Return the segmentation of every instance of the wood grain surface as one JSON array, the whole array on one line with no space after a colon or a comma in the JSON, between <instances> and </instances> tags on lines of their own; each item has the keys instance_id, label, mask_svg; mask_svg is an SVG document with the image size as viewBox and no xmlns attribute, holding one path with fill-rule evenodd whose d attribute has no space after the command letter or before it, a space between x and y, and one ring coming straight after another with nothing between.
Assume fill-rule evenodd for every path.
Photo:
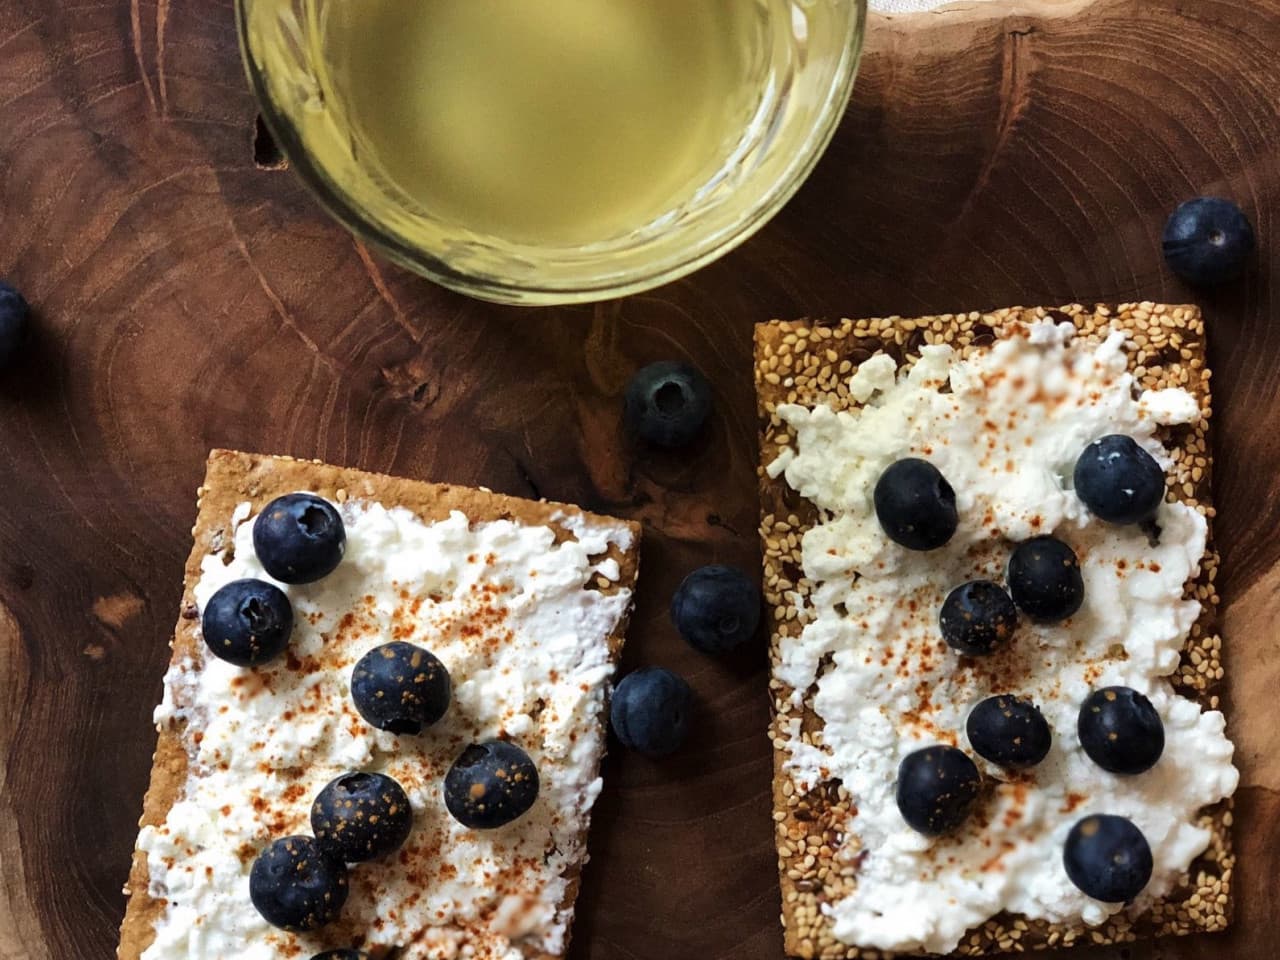
<instances>
[{"instance_id":1,"label":"wood grain surface","mask_svg":"<svg viewBox=\"0 0 1280 960\"><path fill-rule=\"evenodd\" d=\"M661 662L687 674L702 700L699 730L682 756L660 764L617 752L608 760L574 946L578 960L772 960L782 955L768 794L770 768L763 650L721 663L684 649L666 619L666 599L687 570L713 559L756 567L751 323L779 315L920 314L1021 303L1143 299L1200 302L1209 320L1215 389L1218 523L1233 731L1244 778L1238 801L1239 913L1229 936L1076 953L1083 960L1272 960L1280 927L1280 777L1275 624L1280 618L1280 328L1271 321L1280 250L1272 240L1280 197L1280 0L1099 1L1083 9L997 15L1001 5L902 19L872 18L865 65L849 112L827 157L789 208L750 244L698 275L653 293L595 307L535 311L473 303L384 265L323 217L291 175L254 165L254 108L241 77L229 0L0 0L0 273L22 287L37 308L36 332L17 366L0 377L0 959L103 960L113 955L124 881L154 738L149 716L160 689L203 459L213 445L294 454L411 476L569 500L646 523L644 579L626 666ZM633 451L620 429L620 391L636 366L670 356L693 360L714 380L719 416L697 456L659 457ZM1206 191L1235 197L1254 219L1262 250L1248 279L1207 297L1185 289L1161 267L1159 229L1177 201Z\"/></svg>"}]
</instances>

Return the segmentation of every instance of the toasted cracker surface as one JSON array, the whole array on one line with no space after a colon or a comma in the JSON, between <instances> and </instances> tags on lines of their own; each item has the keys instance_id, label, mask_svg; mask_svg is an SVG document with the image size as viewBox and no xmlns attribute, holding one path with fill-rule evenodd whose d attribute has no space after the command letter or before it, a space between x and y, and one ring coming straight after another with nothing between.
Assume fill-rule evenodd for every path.
<instances>
[{"instance_id":1,"label":"toasted cracker surface","mask_svg":"<svg viewBox=\"0 0 1280 960\"><path fill-rule=\"evenodd\" d=\"M555 518L564 515L628 526L633 534L633 548L624 552L611 545L610 552L622 572L616 583L598 585L605 594L634 587L638 573L640 528L637 524L592 515L570 505L525 500L467 487L433 484L312 462L215 449L209 457L205 481L198 491L198 516L193 532L194 544L186 566L181 610L172 643L172 663L187 658L202 662L203 651L193 590L199 579L202 559L219 549L232 532L226 528L237 505L249 501L255 514L274 497L304 489L333 500L363 499L410 510L424 521L443 520L455 509L476 522L504 519L555 529L558 541L573 537ZM188 766L183 727L165 727L159 734L140 827L162 824L187 783ZM148 895L149 872L145 852L135 850L126 891L129 898L117 953L118 960L138 960L154 939L156 925L163 915L165 903ZM571 911L579 889L581 861L567 871L568 886L563 907ZM625 615L608 639L612 661L616 664L622 649L627 622ZM526 960L559 960L529 947Z\"/></svg>"},{"instance_id":2,"label":"toasted cracker surface","mask_svg":"<svg viewBox=\"0 0 1280 960\"><path fill-rule=\"evenodd\" d=\"M1210 484L1212 458L1207 435L1211 401L1203 319L1198 308L1142 302L1117 306L1014 307L993 312L829 321L777 321L756 326L755 369L761 448L759 475L765 598L772 609L770 654L776 664L781 639L800 634L812 585L803 576L799 543L816 518L814 507L781 478L771 481L764 469L795 437L775 413L779 404L828 405L839 411L859 406L847 391L849 378L860 363L883 351L907 366L917 358L922 344L950 344L963 357L985 349L1017 323L1048 319L1072 322L1082 337L1098 343L1113 329L1126 331L1129 368L1142 389L1184 388L1197 399L1203 416L1193 425L1160 428L1158 435L1175 461L1169 476L1169 496L1197 508L1213 524ZM797 716L790 687L773 678L770 687L775 713L770 733L774 746L773 816L782 896L782 918L787 956L802 958L881 958L886 952L837 942L821 905L844 897L856 882L856 868L834 859L841 838L834 825L844 821L852 799L842 785L828 782L801 796L784 770L787 723ZM1199 822L1211 832L1211 844L1169 895L1139 916L1124 910L1099 927L1068 926L1001 914L967 933L953 955L970 956L1080 944L1104 944L1225 929L1230 919L1234 857L1231 844L1231 801L1202 810ZM1178 670L1170 678L1176 689L1208 708L1218 709L1223 672L1215 585L1219 561L1211 534L1199 577L1186 584L1186 594L1200 600L1203 609L1186 642ZM820 729L821 723L807 699L798 712L805 734Z\"/></svg>"}]
</instances>

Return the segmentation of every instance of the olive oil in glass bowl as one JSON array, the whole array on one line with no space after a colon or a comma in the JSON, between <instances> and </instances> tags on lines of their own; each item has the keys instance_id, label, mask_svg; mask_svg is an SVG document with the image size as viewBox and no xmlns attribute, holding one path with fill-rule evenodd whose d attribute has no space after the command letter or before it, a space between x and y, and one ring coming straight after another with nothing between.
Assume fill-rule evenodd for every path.
<instances>
[{"instance_id":1,"label":"olive oil in glass bowl","mask_svg":"<svg viewBox=\"0 0 1280 960\"><path fill-rule=\"evenodd\" d=\"M497 301L534 304L596 300L643 290L685 275L749 238L798 189L833 135L850 93L861 46L866 0L237 0L244 59L265 120L294 168L338 220L400 264L466 294Z\"/></svg>"}]
</instances>

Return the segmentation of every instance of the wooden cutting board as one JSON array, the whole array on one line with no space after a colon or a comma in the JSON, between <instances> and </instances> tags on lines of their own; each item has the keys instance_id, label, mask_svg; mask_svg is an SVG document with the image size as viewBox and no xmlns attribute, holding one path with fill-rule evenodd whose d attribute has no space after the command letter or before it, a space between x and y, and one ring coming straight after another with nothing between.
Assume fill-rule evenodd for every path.
<instances>
[{"instance_id":1,"label":"wooden cutting board","mask_svg":"<svg viewBox=\"0 0 1280 960\"><path fill-rule=\"evenodd\" d=\"M1280 927L1280 868L1279 655L1274 633L1280 617L1280 326L1271 316L1279 274L1280 0L1055 3L1042 7L993 3L901 20L871 18L868 52L851 108L827 157L788 210L744 248L694 277L647 295L593 307L535 311L472 303L384 265L327 220L289 174L254 165L254 111L238 65L230 0L5 0L0 12L0 270L38 305L38 333L17 367L0 378L0 956L7 960L111 958L125 874L153 744L150 710L158 697L203 459L212 445L312 456L372 469L573 501L645 522L644 587L626 665L664 663L688 675L703 703L698 732L682 755L661 764L618 753L608 759L573 951L581 960L775 960L781 952L768 797L769 751L763 650L719 663L685 650L666 619L667 598L685 572L710 560L756 565L755 431L749 352L751 323L776 316L903 314L1077 300L1199 300L1209 319L1216 398L1219 524L1232 722L1244 778L1237 805L1239 920L1229 936L1075 954L1082 958L1272 960ZM694 457L635 459L619 427L619 396L630 373L644 362L676 356L697 362L715 382L718 413L709 443ZM1262 243L1258 266L1245 281L1199 299L1165 272L1158 249L1162 222L1177 201L1204 191L1234 196L1250 212Z\"/></svg>"}]
</instances>

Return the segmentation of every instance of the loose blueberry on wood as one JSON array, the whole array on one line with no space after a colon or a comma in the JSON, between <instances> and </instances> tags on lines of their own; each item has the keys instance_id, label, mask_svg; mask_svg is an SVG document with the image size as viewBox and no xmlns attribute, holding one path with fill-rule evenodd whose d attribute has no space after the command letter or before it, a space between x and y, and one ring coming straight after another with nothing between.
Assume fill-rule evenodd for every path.
<instances>
[{"instance_id":1,"label":"loose blueberry on wood","mask_svg":"<svg viewBox=\"0 0 1280 960\"><path fill-rule=\"evenodd\" d=\"M880 477L874 489L873 499L877 518L888 537L908 549L923 551L936 549L947 543L955 532L958 522L954 490L936 467L921 458L905 458L890 465Z\"/></svg>"},{"instance_id":2,"label":"loose blueberry on wood","mask_svg":"<svg viewBox=\"0 0 1280 960\"><path fill-rule=\"evenodd\" d=\"M1084 584L1077 557L1067 544L1051 536L1039 536L1019 544L1010 558L1007 578L1012 598L1017 607L1033 619L1044 622L1058 622L1078 612L1084 600Z\"/></svg>"},{"instance_id":3,"label":"loose blueberry on wood","mask_svg":"<svg viewBox=\"0 0 1280 960\"><path fill-rule=\"evenodd\" d=\"M1129 687L1112 686L1093 691L1085 700L1078 713L1077 734L1082 747L1091 759L1108 772L1132 775L1141 773L1153 767L1163 753L1165 739L1163 725L1158 712L1147 697Z\"/></svg>"},{"instance_id":4,"label":"loose blueberry on wood","mask_svg":"<svg viewBox=\"0 0 1280 960\"><path fill-rule=\"evenodd\" d=\"M206 605L202 619L202 633L209 651L219 658L241 667L254 667L266 663L284 652L289 642L293 625L293 611L288 597L277 587L265 581L253 579L243 579L230 582L215 592Z\"/></svg>"},{"instance_id":5,"label":"loose blueberry on wood","mask_svg":"<svg viewBox=\"0 0 1280 960\"><path fill-rule=\"evenodd\" d=\"M932 836L944 834L956 828L967 819L978 796L981 780L980 774L974 762L962 751L954 747L938 745L920 749L909 754L900 762L896 790L896 801L901 814L908 825L918 832Z\"/></svg>"},{"instance_id":6,"label":"loose blueberry on wood","mask_svg":"<svg viewBox=\"0 0 1280 960\"><path fill-rule=\"evenodd\" d=\"M540 783L535 764L525 751L513 744L499 739L469 746L455 761L446 775L444 786L445 804L450 813L460 824L473 829L495 829L516 820L532 807L538 795Z\"/></svg>"},{"instance_id":7,"label":"loose blueberry on wood","mask_svg":"<svg viewBox=\"0 0 1280 960\"><path fill-rule=\"evenodd\" d=\"M1052 742L1050 727L1037 707L1029 701L1006 695L999 695L982 700L970 713L966 722L966 733L974 752L990 762L1007 769L1025 769L1040 763L1048 753Z\"/></svg>"},{"instance_id":8,"label":"loose blueberry on wood","mask_svg":"<svg viewBox=\"0 0 1280 960\"><path fill-rule=\"evenodd\" d=\"M1110 815L1093 815L1082 819L1071 828L1064 846L1064 865L1070 881L1089 897L1108 903L1129 903L1144 889L1151 877L1153 860L1149 844L1139 828L1126 818Z\"/></svg>"},{"instance_id":9,"label":"loose blueberry on wood","mask_svg":"<svg viewBox=\"0 0 1280 960\"><path fill-rule=\"evenodd\" d=\"M645 367L635 374L626 389L624 400L624 420L630 432L641 439L656 446L673 448L688 445L700 435L710 415L712 405L710 385L704 375L697 369L685 363L670 361L655 363Z\"/></svg>"},{"instance_id":10,"label":"loose blueberry on wood","mask_svg":"<svg viewBox=\"0 0 1280 960\"><path fill-rule=\"evenodd\" d=\"M365 654L352 670L351 689L353 701L361 716L374 727L398 734L415 735L440 720L447 711L451 700L451 678L445 666L427 650L404 641L395 641L377 647Z\"/></svg>"},{"instance_id":11,"label":"loose blueberry on wood","mask_svg":"<svg viewBox=\"0 0 1280 960\"><path fill-rule=\"evenodd\" d=\"M384 856L400 848L413 830L413 814L407 794L396 780L383 774L356 772L336 778L324 787L313 802L310 820L315 839L329 855L348 863L362 862Z\"/></svg>"},{"instance_id":12,"label":"loose blueberry on wood","mask_svg":"<svg viewBox=\"0 0 1280 960\"><path fill-rule=\"evenodd\" d=\"M327 854L312 837L292 836L273 841L255 860L250 873L250 897L254 906L269 924L291 932L303 932L317 929L337 919L348 896L347 867Z\"/></svg>"},{"instance_id":13,"label":"loose blueberry on wood","mask_svg":"<svg viewBox=\"0 0 1280 960\"><path fill-rule=\"evenodd\" d=\"M259 561L270 576L283 583L302 584L314 582L328 575L339 565L344 554L346 538L343 521L335 507L323 498L307 493L293 493L278 498L269 503L255 520L253 528L253 543Z\"/></svg>"},{"instance_id":14,"label":"loose blueberry on wood","mask_svg":"<svg viewBox=\"0 0 1280 960\"><path fill-rule=\"evenodd\" d=\"M705 654L726 653L743 645L755 636L761 616L761 597L755 583L742 571L730 566L710 565L694 571L686 577L672 598L669 615L681 636L694 648Z\"/></svg>"},{"instance_id":15,"label":"loose blueberry on wood","mask_svg":"<svg viewBox=\"0 0 1280 960\"><path fill-rule=\"evenodd\" d=\"M30 309L28 303L19 291L7 283L0 281L0 368L7 366L16 353L27 331L30 314Z\"/></svg>"},{"instance_id":16,"label":"loose blueberry on wood","mask_svg":"<svg viewBox=\"0 0 1280 960\"><path fill-rule=\"evenodd\" d=\"M624 746L652 757L666 756L676 751L686 740L692 703L692 691L687 682L675 673L660 667L646 667L632 672L622 679L613 693L610 717L615 734Z\"/></svg>"},{"instance_id":17,"label":"loose blueberry on wood","mask_svg":"<svg viewBox=\"0 0 1280 960\"><path fill-rule=\"evenodd\" d=\"M1117 524L1136 524L1152 519L1165 495L1165 476L1157 461L1130 437L1116 434L1102 437L1087 446L1076 462L1073 479L1076 493L1093 514L1105 521Z\"/></svg>"},{"instance_id":18,"label":"loose blueberry on wood","mask_svg":"<svg viewBox=\"0 0 1280 960\"><path fill-rule=\"evenodd\" d=\"M1017 624L1017 609L1007 592L996 583L984 580L975 580L961 585L950 592L943 603L939 616L939 626L944 639L957 652L969 656L983 656L991 653L1012 636Z\"/></svg>"},{"instance_id":19,"label":"loose blueberry on wood","mask_svg":"<svg viewBox=\"0 0 1280 960\"><path fill-rule=\"evenodd\" d=\"M1199 197L1185 202L1176 209L1167 222L1163 233L1162 246L1166 261L1173 272L1191 284L1207 286L1232 280L1242 273L1255 247L1254 231L1248 219L1238 206L1229 200L1213 197Z\"/></svg>"}]
</instances>

